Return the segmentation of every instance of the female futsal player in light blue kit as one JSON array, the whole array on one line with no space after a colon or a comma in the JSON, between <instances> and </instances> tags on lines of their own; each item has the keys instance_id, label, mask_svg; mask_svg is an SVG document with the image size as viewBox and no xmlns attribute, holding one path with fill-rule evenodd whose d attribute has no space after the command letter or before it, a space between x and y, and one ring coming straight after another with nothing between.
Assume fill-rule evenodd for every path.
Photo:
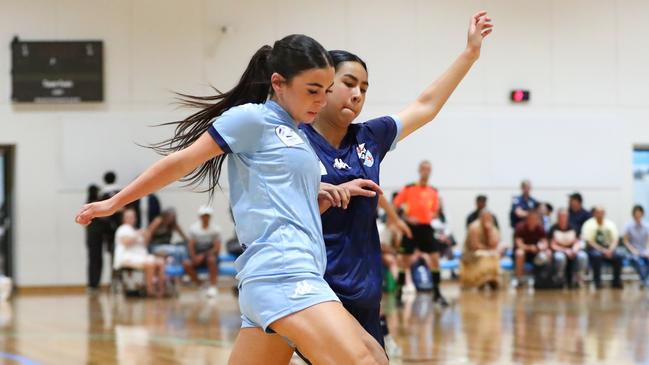
<instances>
[{"instance_id":1,"label":"female futsal player in light blue kit","mask_svg":"<svg viewBox=\"0 0 649 365\"><path fill-rule=\"evenodd\" d=\"M110 215L130 202L182 178L196 183L207 178L211 192L217 183L224 158L227 154L230 198L238 236L246 250L236 262L240 284L240 306L243 324L230 358L230 364L288 364L293 353L293 345L298 346L304 355L317 364L386 364L387 359L380 346L345 309L323 278L326 260L320 217L319 198L336 196L334 205L346 205L350 197L355 195L374 196L381 189L372 181L358 180L340 187L321 190L318 158L297 125L312 122L326 102L326 93L333 81L334 71L331 58L319 43L304 35L293 35L276 42L273 47L263 46L253 57L237 86L225 94L204 98L189 97L188 103L202 107L200 111L178 123L174 137L156 147L168 156L157 162L113 198L84 206L76 217L78 223L87 224L94 218Z\"/></svg>"}]
</instances>

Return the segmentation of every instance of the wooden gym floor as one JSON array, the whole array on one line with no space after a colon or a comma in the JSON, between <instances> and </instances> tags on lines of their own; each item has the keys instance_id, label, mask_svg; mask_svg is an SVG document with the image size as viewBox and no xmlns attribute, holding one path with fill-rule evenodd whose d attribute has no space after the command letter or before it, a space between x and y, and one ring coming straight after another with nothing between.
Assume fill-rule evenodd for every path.
<instances>
[{"instance_id":1,"label":"wooden gym floor","mask_svg":"<svg viewBox=\"0 0 649 365\"><path fill-rule=\"evenodd\" d=\"M453 304L444 310L433 306L429 295L411 296L402 308L395 307L393 297L385 297L384 306L392 334L403 350L402 358L392 360L393 364L649 364L649 291L640 291L635 283L630 283L623 291L607 289L597 292L585 289L574 291L538 291L509 289L494 293L462 292L453 284L443 287ZM121 295L51 294L20 294L7 303L0 303L0 364L7 364L225 364L240 324L236 298L224 287L218 299L206 300L196 291L184 290L178 299L125 299Z\"/></svg>"}]
</instances>

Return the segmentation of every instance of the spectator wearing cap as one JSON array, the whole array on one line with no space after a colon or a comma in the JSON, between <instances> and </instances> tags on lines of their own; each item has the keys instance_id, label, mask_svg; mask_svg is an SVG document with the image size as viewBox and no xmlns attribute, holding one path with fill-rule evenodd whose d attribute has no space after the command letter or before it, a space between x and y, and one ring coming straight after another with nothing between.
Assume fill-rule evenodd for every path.
<instances>
[{"instance_id":1,"label":"spectator wearing cap","mask_svg":"<svg viewBox=\"0 0 649 365\"><path fill-rule=\"evenodd\" d=\"M511 227L515 229L520 222L524 221L527 216L529 211L537 209L539 204L536 199L531 196L531 190L532 188L530 180L525 180L521 182L521 195L513 198L510 213L510 221Z\"/></svg>"},{"instance_id":2,"label":"spectator wearing cap","mask_svg":"<svg viewBox=\"0 0 649 365\"><path fill-rule=\"evenodd\" d=\"M583 208L583 201L582 196L579 192L575 192L569 195L569 208L568 212L570 225L576 229L578 236L581 236L581 232L583 224L589 219L591 218L591 213Z\"/></svg>"},{"instance_id":3,"label":"spectator wearing cap","mask_svg":"<svg viewBox=\"0 0 649 365\"><path fill-rule=\"evenodd\" d=\"M487 197L484 195L478 195L475 202L476 204L476 210L471 213L467 216L466 223L467 228L475 221L480 217L480 213L487 208ZM492 219L493 225L497 228L499 228L498 222L496 216L492 214Z\"/></svg>"},{"instance_id":4,"label":"spectator wearing cap","mask_svg":"<svg viewBox=\"0 0 649 365\"><path fill-rule=\"evenodd\" d=\"M213 209L208 206L201 206L198 211L199 220L190 227L189 234L188 250L189 256L183 263L184 268L195 284L201 284L197 274L196 269L202 267L207 267L209 275L210 286L205 293L207 297L214 297L219 294L216 287L218 276L218 259L221 242L221 231L219 227L210 221L213 214Z\"/></svg>"}]
</instances>

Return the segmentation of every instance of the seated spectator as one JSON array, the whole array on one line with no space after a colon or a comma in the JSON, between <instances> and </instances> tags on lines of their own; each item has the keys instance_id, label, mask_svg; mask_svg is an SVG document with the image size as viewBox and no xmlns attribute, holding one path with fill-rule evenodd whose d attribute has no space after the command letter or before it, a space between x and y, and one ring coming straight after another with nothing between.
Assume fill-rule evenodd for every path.
<instances>
[{"instance_id":1,"label":"seated spectator","mask_svg":"<svg viewBox=\"0 0 649 365\"><path fill-rule=\"evenodd\" d=\"M471 213L467 216L466 224L467 229L470 225L472 223L478 219L481 211L487 208L487 197L484 195L478 195L475 202L476 204L476 210ZM492 214L493 223L496 228L499 228L498 222L496 216Z\"/></svg>"},{"instance_id":2,"label":"seated spectator","mask_svg":"<svg viewBox=\"0 0 649 365\"><path fill-rule=\"evenodd\" d=\"M483 208L480 212L478 220L472 222L469 226L461 260L460 275L461 284L463 288L468 288L477 287L481 289L488 286L496 290L500 285L500 254L499 250L500 242L500 234L498 229L495 225L492 213Z\"/></svg>"},{"instance_id":3,"label":"seated spectator","mask_svg":"<svg viewBox=\"0 0 649 365\"><path fill-rule=\"evenodd\" d=\"M196 268L207 266L209 275L210 286L205 293L207 297L215 297L219 294L216 286L218 278L218 260L221 243L221 229L210 221L214 210L208 206L201 206L198 212L199 220L190 227L189 233L188 252L190 257L183 262L184 269L195 284L200 285L200 281L196 272Z\"/></svg>"},{"instance_id":4,"label":"seated spectator","mask_svg":"<svg viewBox=\"0 0 649 365\"><path fill-rule=\"evenodd\" d=\"M515 258L515 270L518 283L523 283L524 267L525 263L530 263L538 267L549 264L551 253L542 224L540 215L537 209L532 209L527 212L525 220L520 222L516 227L514 236L515 242L514 250Z\"/></svg>"},{"instance_id":5,"label":"seated spectator","mask_svg":"<svg viewBox=\"0 0 649 365\"><path fill-rule=\"evenodd\" d=\"M128 209L123 212L123 224L119 226L115 234L115 245L114 268L118 270L125 268L144 270L147 295L163 296L165 292L166 275L165 273L164 260L153 255L149 254L144 243L144 233L135 229L136 220L136 213L133 209ZM157 282L157 292L155 283Z\"/></svg>"},{"instance_id":6,"label":"seated spectator","mask_svg":"<svg viewBox=\"0 0 649 365\"><path fill-rule=\"evenodd\" d=\"M591 213L583 208L583 199L580 193L576 192L569 195L569 220L570 224L575 228L579 237L581 237L581 232L584 222L591 218Z\"/></svg>"},{"instance_id":7,"label":"seated spectator","mask_svg":"<svg viewBox=\"0 0 649 365\"><path fill-rule=\"evenodd\" d=\"M186 235L177 223L175 210L172 208L168 208L162 211L161 215L155 218L148 228L149 246L149 251L155 255L160 256L173 258L173 264L181 264L187 256L186 246L172 243L172 237L174 230L181 236L184 242L188 241Z\"/></svg>"},{"instance_id":8,"label":"seated spectator","mask_svg":"<svg viewBox=\"0 0 649 365\"><path fill-rule=\"evenodd\" d=\"M581 242L578 238L576 228L570 225L568 215L567 209L559 209L557 216L557 223L553 225L548 234L555 264L558 276L571 288L578 288L582 282L581 273L585 270L588 263L588 256L581 248Z\"/></svg>"},{"instance_id":9,"label":"seated spectator","mask_svg":"<svg viewBox=\"0 0 649 365\"><path fill-rule=\"evenodd\" d=\"M649 287L649 250L648 246L649 234L649 226L641 220L644 216L644 210L642 206L635 205L632 212L634 221L627 224L625 228L623 239L624 244L629 252L628 258L632 265L636 270L640 278L642 287Z\"/></svg>"},{"instance_id":10,"label":"seated spectator","mask_svg":"<svg viewBox=\"0 0 649 365\"><path fill-rule=\"evenodd\" d=\"M547 202L544 202L539 205L539 212L541 216L545 232L549 232L553 225L552 218L553 208L552 204L551 204Z\"/></svg>"},{"instance_id":11,"label":"seated spectator","mask_svg":"<svg viewBox=\"0 0 649 365\"><path fill-rule=\"evenodd\" d=\"M623 285L621 280L622 256L616 253L616 249L618 242L618 230L613 222L605 218L605 211L603 207L598 206L593 209L593 217L586 221L582 228L582 238L587 244L587 251L592 269L595 286L598 289L602 288L601 277L601 266L603 262L611 263L613 269L613 287L621 289Z\"/></svg>"}]
</instances>

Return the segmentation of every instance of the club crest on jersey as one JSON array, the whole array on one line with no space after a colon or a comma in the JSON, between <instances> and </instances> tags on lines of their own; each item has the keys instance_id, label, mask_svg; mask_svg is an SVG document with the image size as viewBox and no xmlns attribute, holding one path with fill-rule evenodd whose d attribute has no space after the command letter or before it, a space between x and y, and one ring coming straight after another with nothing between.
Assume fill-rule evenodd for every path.
<instances>
[{"instance_id":1,"label":"club crest on jersey","mask_svg":"<svg viewBox=\"0 0 649 365\"><path fill-rule=\"evenodd\" d=\"M345 169L350 169L350 166L343 161L342 159L336 158L334 161L333 167L340 170Z\"/></svg>"},{"instance_id":2,"label":"club crest on jersey","mask_svg":"<svg viewBox=\"0 0 649 365\"><path fill-rule=\"evenodd\" d=\"M365 148L365 143L358 145L356 149L357 150L358 158L364 161L363 164L368 167L372 167L374 163L374 158L370 151Z\"/></svg>"},{"instance_id":3,"label":"club crest on jersey","mask_svg":"<svg viewBox=\"0 0 649 365\"><path fill-rule=\"evenodd\" d=\"M286 126L277 126L275 131L280 140L287 146L291 147L296 145L303 144L304 142L297 133L290 128Z\"/></svg>"}]
</instances>

